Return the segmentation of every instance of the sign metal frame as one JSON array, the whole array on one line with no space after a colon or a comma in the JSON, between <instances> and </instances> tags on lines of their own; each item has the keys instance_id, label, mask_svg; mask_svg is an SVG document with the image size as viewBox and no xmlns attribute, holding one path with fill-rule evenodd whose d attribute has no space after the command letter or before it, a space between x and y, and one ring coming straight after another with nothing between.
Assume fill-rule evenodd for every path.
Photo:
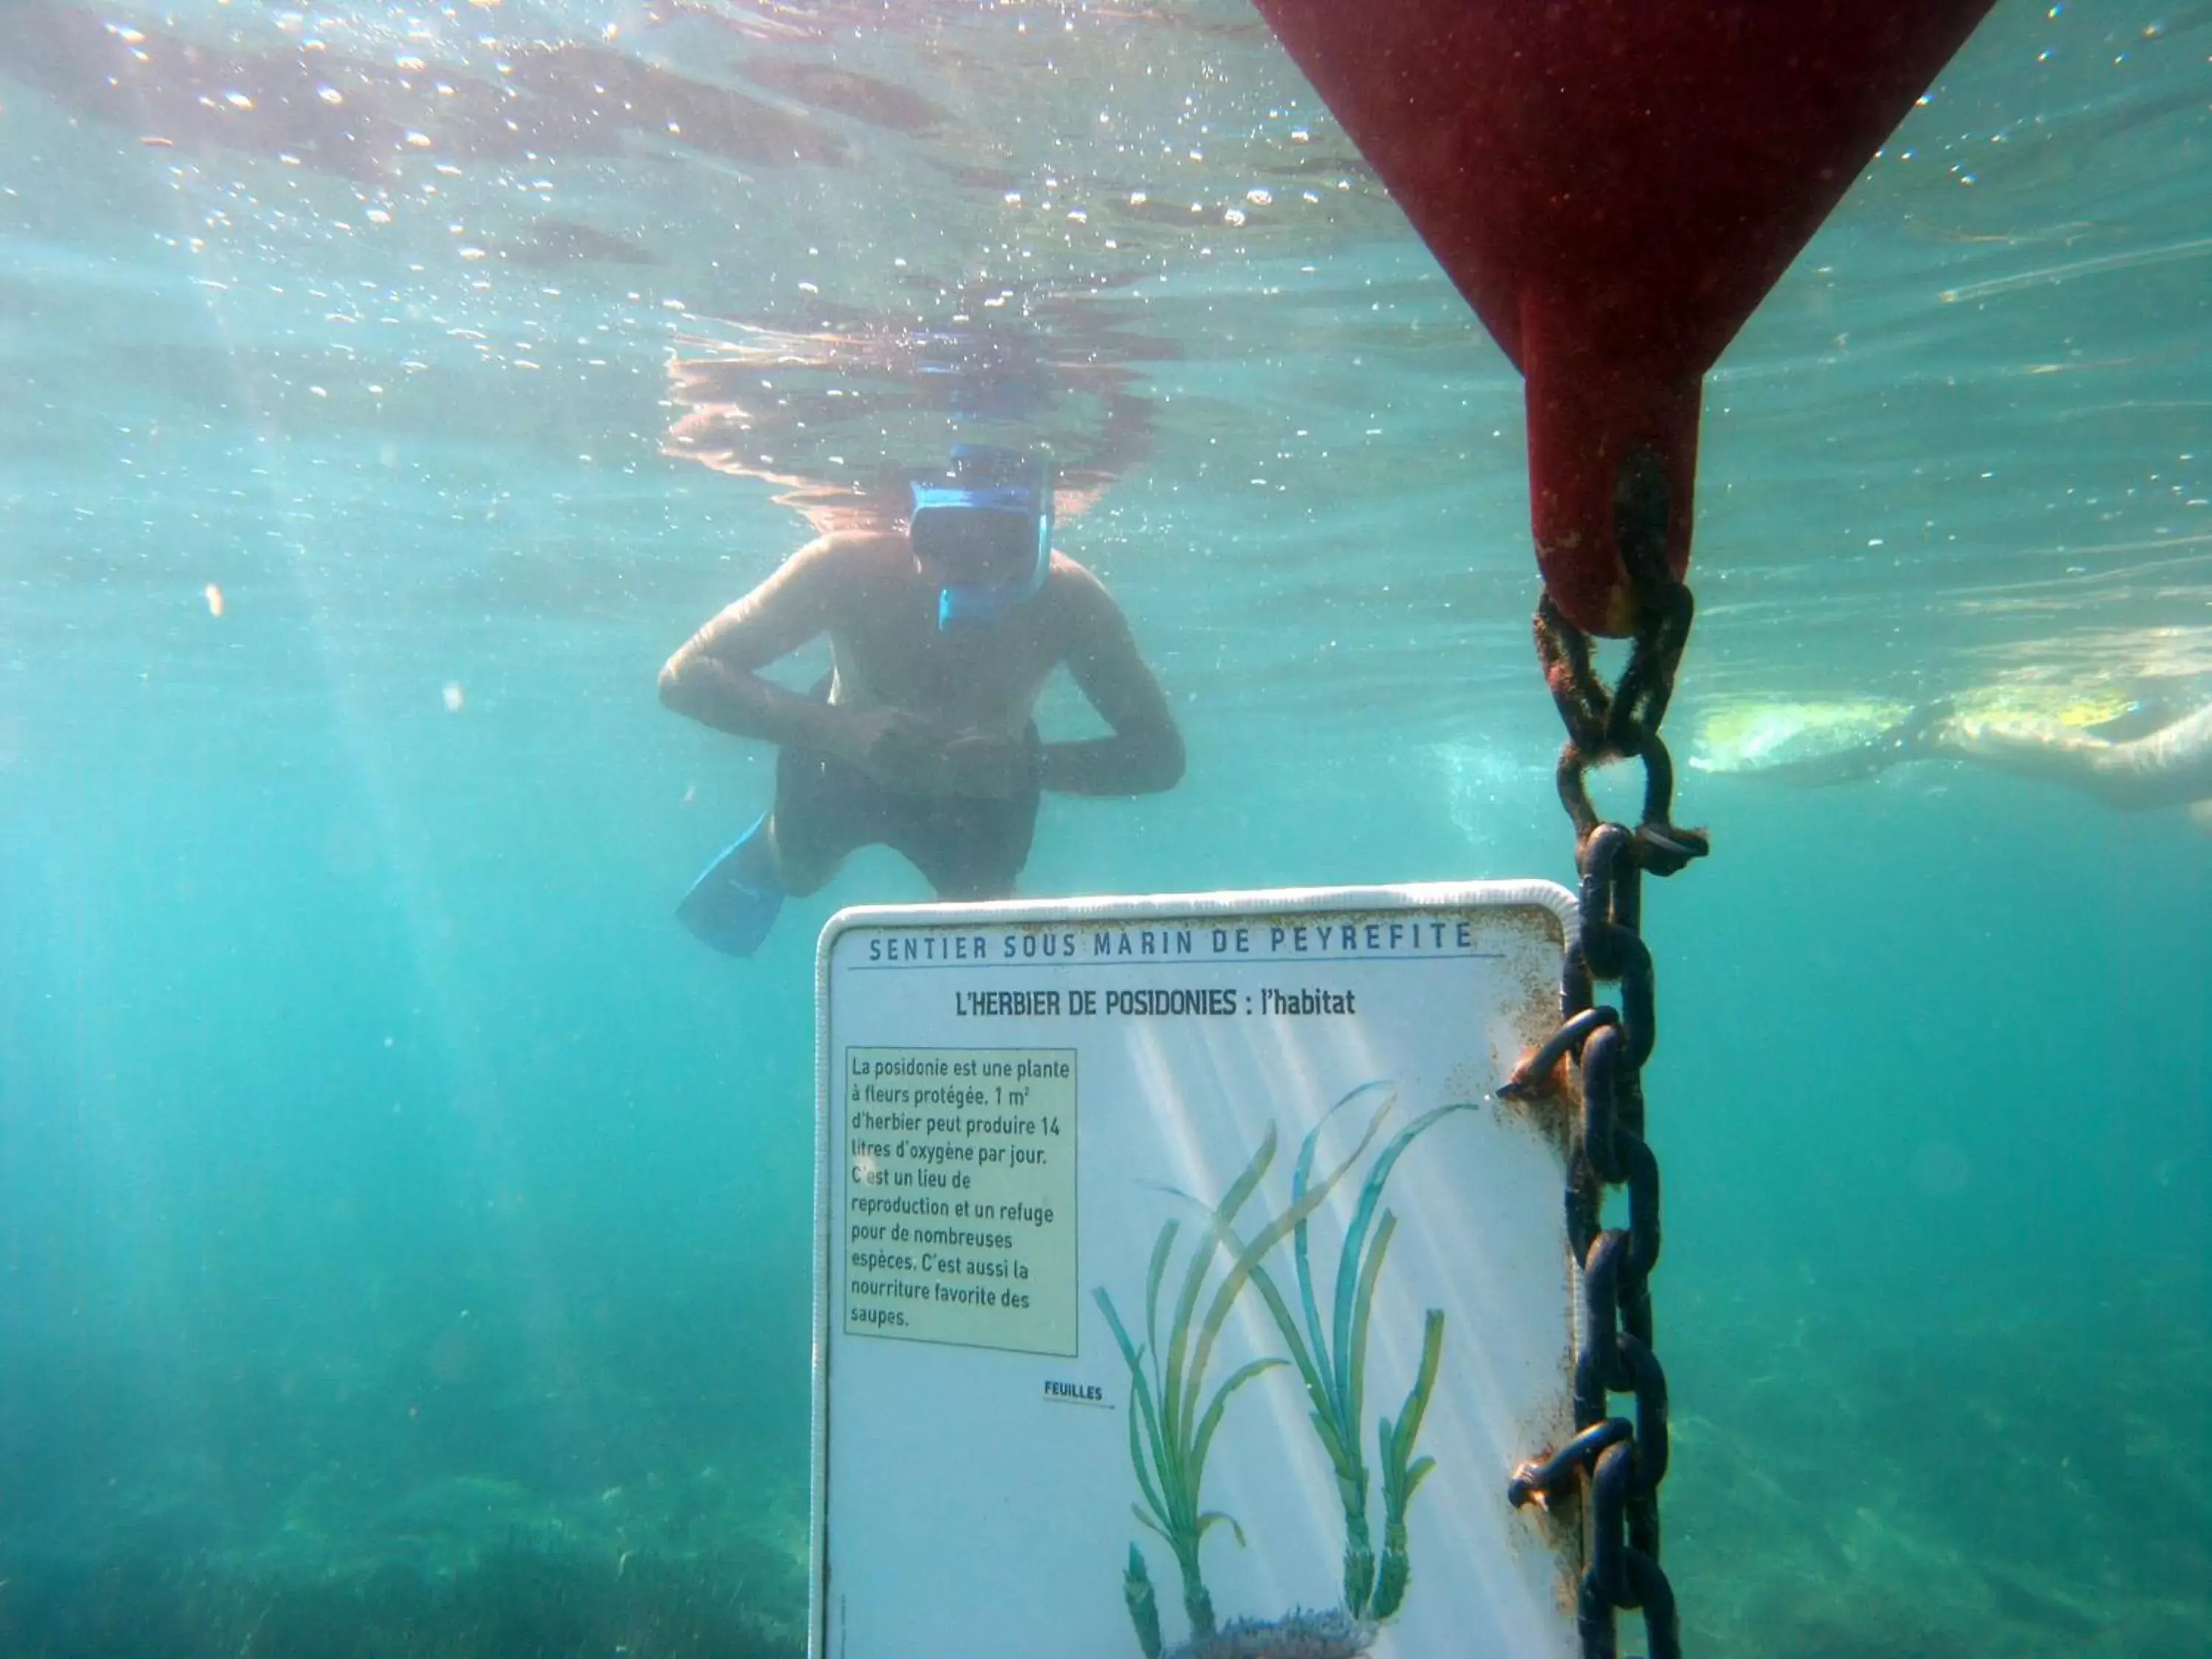
<instances>
[{"instance_id":1,"label":"sign metal frame","mask_svg":"<svg viewBox=\"0 0 2212 1659\"><path fill-rule=\"evenodd\" d=\"M1526 936L1513 966L1522 972L1526 995L1513 1007L1493 1007L1471 1018L1488 1020L1486 1039L1447 1030L1450 1014L1424 1014L1424 1019L1438 1022L1437 1042L1459 1041L1484 1050L1480 1098L1435 1104L1437 1091L1431 1086L1420 1102L1410 1103L1383 1133L1382 1127L1395 1104L1382 1082L1356 1086L1334 1105L1309 1109L1285 1135L1270 1175L1264 1167L1277 1139L1271 1123L1265 1138L1267 1150L1255 1156L1273 1186L1275 1213L1287 1228L1294 1206L1285 1208L1284 1187L1298 1159L1301 1181L1324 1179L1332 1154L1316 1146L1325 1133L1349 1145L1359 1133L1358 1115L1374 1107L1373 1121L1343 1162L1345 1184L1311 1210L1315 1231L1331 1226L1346 1231L1346 1215L1356 1219L1353 1189L1363 1172L1382 1164L1371 1184L1378 1194L1387 1177L1404 1216L1393 1216L1383 1224L1387 1233L1399 1220L1413 1224L1399 1227L1393 1276L1419 1275L1423 1260L1431 1261L1420 1299L1450 1299L1435 1290L1440 1279L1434 1250L1424 1258L1421 1233L1440 1230L1422 1218L1438 1211L1437 1188L1426 1188L1430 1212L1409 1208L1423 1190L1419 1183L1426 1178L1422 1165L1445 1156L1446 1136L1431 1136L1430 1145L1413 1157L1399 1157L1408 1148L1395 1143L1429 1133L1429 1124L1463 1109L1496 1126L1480 1133L1519 1137L1514 1144L1541 1148L1541 1158L1518 1167L1512 1186L1519 1245L1502 1254L1518 1255L1523 1280L1533 1272L1547 1306L1551 1293L1543 1287L1557 1284L1556 1331L1548 1316L1534 1328L1547 1342L1557 1337L1550 1352L1522 1353L1506 1364L1516 1380L1508 1388L1488 1373L1466 1377L1470 1330L1476 1338L1490 1328L1465 1307L1453 1315L1453 1364L1443 1387L1488 1396L1510 1395L1520 1416L1502 1429L1495 1425L1481 1444L1496 1468L1473 1468L1466 1437L1437 1439L1454 1431L1449 1420L1443 1427L1433 1426L1438 1416L1449 1419L1450 1408L1436 1409L1434 1397L1419 1395L1425 1403L1416 1410L1416 1393L1398 1402L1408 1370L1402 1337L1389 1357L1395 1361L1387 1381L1377 1382L1357 1425L1364 1451L1355 1457L1373 1480L1376 1523L1366 1540L1374 1564L1365 1568L1367 1605L1355 1609L1354 1539L1343 1546L1345 1591L1340 1599L1329 1595L1335 1583L1316 1583L1311 1547L1300 1558L1304 1569L1297 1582L1306 1592L1279 1598L1290 1611L1256 1619L1251 1612L1252 1554L1225 1542L1223 1531L1204 1546L1208 1561L1227 1563L1227 1571L1243 1574L1233 1588L1243 1592L1241 1603L1224 1609L1208 1633L1200 1620L1215 1619L1201 1586L1199 1603L1189 1601L1188 1580L1179 1585L1174 1568L1176 1554L1141 1513L1133 1519L1127 1498L1140 1496L1134 1489L1115 1495L1118 1524L1146 1548L1130 1550L1131 1573L1122 1583L1127 1615L1116 1615L1119 1629L1111 1635L1092 1634L1091 1613L1062 1604L1069 1596L1048 1589L1056 1581L1048 1570L1038 1595L1052 1601L1065 1622L1059 1627L1055 1650L1131 1659L1149 1649L1165 1659L1213 1659L1239 1654L1296 1650L1331 1658L1371 1653L1382 1659L1422 1651L1411 1622L1401 1629L1389 1622L1403 1599L1410 1620L1413 1603L1425 1594L1431 1602L1468 1592L1453 1580L1482 1580L1482 1596L1513 1603L1511 1619L1519 1620L1509 1632L1507 1613L1487 1636L1473 1632L1474 1646L1462 1641L1457 1650L1480 1655L1570 1655L1575 1651L1574 1589L1584 1564L1579 1518L1534 1506L1514 1511L1506 1503L1505 1486L1516 1462L1546 1452L1571 1432L1571 1358L1580 1297L1579 1273L1565 1243L1565 1220L1557 1213L1569 1143L1571 1103L1561 1100L1505 1104L1493 1093L1521 1054L1547 1037L1555 1021L1558 970L1565 945L1576 931L1576 900L1565 888L1543 880L1249 890L1146 897L1017 901L982 903L854 907L839 912L824 927L817 950L817 1181L808 1652L815 1659L894 1659L888 1650L892 1638L864 1636L859 1642L849 1639L853 1623L835 1616L844 1604L832 1600L845 1592L842 1583L834 1591L828 1582L838 1565L831 1529L841 1519L833 1506L833 1413L842 1356L849 1359L849 1376L877 1376L887 1362L884 1354L907 1350L909 1354L935 1345L960 1350L963 1354L1011 1350L1010 1361L1027 1355L1033 1363L1050 1355L1069 1355L1066 1336L1049 1322L1006 1341L974 1338L975 1325L947 1326L944 1322L969 1316L957 1308L950 1313L933 1308L915 1312L916 1330L904 1332L849 1328L846 1320L860 1316L860 1298L848 1296L841 1320L841 1288L850 1284L855 1257L848 1233L853 1224L844 1207L866 1189L852 1184L860 1177L845 1154L853 1132L842 1127L859 1118L848 1118L847 1093L870 1067L942 1068L945 1057L972 1054L1009 1064L1012 1054L1059 1053L1060 1038L1038 1038L1036 1021L963 1022L957 1031L961 1042L945 1039L947 1021L934 1013L923 1021L936 1036L909 1033L902 1024L896 1033L881 1029L882 1012L855 1017L862 1025L872 1018L880 1024L866 1030L841 1029L837 1008L838 974L856 972L856 963L840 963L841 946L872 932L890 938L1016 939L1041 931L1066 930L1066 938L1087 937L1096 942L1103 930L1158 928L1171 923L1182 923L1186 930L1210 930L1213 938L1238 925L1299 927L1309 921L1318 935L1322 927L1373 927L1382 938L1392 923L1428 918L1422 925L1437 927L1433 918L1482 913L1480 925L1518 930ZM1097 1403L1130 1413L1132 1419L1113 1428L1116 1439L1127 1430L1131 1455L1140 1455L1138 1373L1149 1364L1157 1374L1161 1356L1149 1352L1144 1326L1144 1274L1140 1263L1133 1277L1126 1261L1109 1273L1101 1273L1106 1263L1086 1260L1066 1271L1081 1273L1074 1312L1097 1335L1100 1309L1124 1345L1118 1355L1107 1345L1096 1345L1086 1359L1088 1383L1058 1386L1096 1397L1096 1378L1112 1375L1128 1394ZM1456 1501L1453 1530L1444 1534L1449 1547L1428 1540L1425 1556L1416 1547L1411 1591L1407 1588L1406 1534L1444 1525L1414 1505L1409 1526L1382 1525L1390 1473L1379 1466L1391 1461L1389 1443L1377 1433L1388 1433L1389 1413L1419 1419L1425 1410L1432 1423L1430 1437L1457 1493L1420 1499L1431 1511ZM1172 1192L1171 1200L1152 1199L1182 1231L1182 1253L1166 1278L1173 1281L1182 1273L1181 1261L1190 1255L1192 1239L1205 1240L1210 1235L1206 1205L1221 1194L1233 1173L1218 1158L1197 1178L1200 1185L1211 1177L1212 1190L1201 1195L1152 1181L1153 1194ZM1078 1091L1088 1086L1080 1047L1067 1048L1070 1066L1064 1094L1069 1120L1065 1126L1069 1239L1080 1224L1074 1218L1091 1200L1079 1197L1075 1160L1079 1121L1091 1134L1105 1133L1091 1126L1090 1108ZM1273 1389L1279 1417L1292 1414L1283 1402L1296 1400L1300 1415L1310 1414L1311 1401L1298 1397L1297 1378L1304 1376L1310 1395L1316 1386L1313 1371L1279 1353L1246 1360L1246 1370L1279 1370L1288 1377L1249 1388L1231 1384L1249 1399ZM1024 969L1029 984L1061 973L1060 983L1082 977L1081 969L1109 974L1120 963L1080 957L1052 962L975 960L969 965L978 974ZM1206 1247L1219 1251L1200 1302L1208 1304L1236 1259L1231 1244L1243 1244L1257 1250L1261 1238L1243 1239L1237 1226L1259 1226L1260 1220L1223 1222L1218 1211L1212 1218L1213 1242ZM988 1651L1010 1639L1026 1649L1036 1640L1034 1634L1016 1635L1012 1626L1045 1616L1041 1609L1014 1605L1022 1596L1002 1596L994 1605L1007 1614L1011 1626L1006 1631L976 1629L961 1650ZM1285 1514L1319 1508L1310 1494L1318 1483L1307 1477L1307 1502L1285 1504L1279 1492L1266 1498L1266 1477L1258 1477L1234 1493L1277 1528ZM948 1659L957 1644L919 1611L912 1646L902 1631L897 1659ZM1481 1279L1493 1270L1489 1256L1498 1255L1494 1234L1476 1237L1457 1216L1442 1230L1452 1234L1448 1248L1466 1252L1471 1246L1480 1264L1470 1276ZM1480 1531L1484 1538L1504 1542L1502 1563L1470 1566L1460 1559L1467 1538ZM1333 963L1341 975L1355 970L1343 964L1357 962L1364 970L1406 966L1415 957L1316 957L1297 965ZM1284 958L1210 957L1186 966L1220 971L1280 968ZM848 1389L868 1389L876 1392L848 1399L842 1408L861 1418L881 1414L881 1407L856 1403L883 1399L885 1390L876 1382L848 1381ZM1289 1233L1280 1236L1280 1250L1261 1258L1272 1264L1274 1281L1289 1285ZM870 1485L871 1508L899 1503L889 1474ZM1042 1272L1049 1265L1057 1295L1067 1295L1063 1273L1048 1249L1030 1265ZM1063 1161L1043 1140L1029 1154L1036 1163L1048 1165ZM1442 952L1433 958L1419 958L1441 964L1462 957L1502 956L1509 952ZM1155 1251L1152 1298L1158 1300L1161 1261L1171 1246L1163 1241ZM1236 994L1249 1024L1259 1001L1249 987ZM1100 1053L1113 1053L1114 1028L1099 1022ZM1402 1488L1407 1464L1418 1466L1410 1443L1398 1462L1399 1486ZM1422 1341L1411 1345L1427 1363L1426 1370L1432 1377L1437 1361ZM1328 1346L1326 1318L1316 1322L1317 1349ZM987 1534L1006 1538L1006 1516L985 1528ZM1238 1311L1245 1327L1264 1328L1266 1318ZM1327 1255L1334 1261L1334 1231L1328 1245L1316 1245L1316 1260ZM942 1467L930 1491L940 1498L945 1492L945 1472ZM1464 1611L1455 1610L1454 1635L1466 1635ZM989 1507L1000 1510L1006 1483L994 1488ZM1029 1316L999 1315L1001 1324L1011 1329ZM1385 1595L1392 1597L1389 1610L1377 1620L1375 1608ZM944 1376L942 1354L935 1370L918 1370L916 1376ZM937 975L931 979L932 1006L951 1000L936 994ZM1173 1038L1147 1039L1148 1048L1172 1046ZM1396 1041L1404 1043L1407 1020L1401 1011ZM1306 1645L1269 1647L1291 1635ZM880 1449L884 1437L871 1431L864 1439ZM1089 1577L1108 1577L1114 1562L1098 1562L1098 1573ZM1389 1511L1395 1520L1407 1519L1403 1502ZM1351 1126L1341 1131L1322 1127L1322 1119ZM1121 1178L1115 1190L1133 1190L1139 1183ZM1431 1306L1428 1318L1438 1328L1443 1316ZM1048 1479L1039 1489L1067 1493ZM927 1601L929 1584L917 1583L915 1590ZM1260 1203L1248 1214L1263 1218L1268 1212ZM942 961L925 963L931 969L957 967ZM922 1341L890 1340L902 1335L922 1335ZM1295 1042L1260 1045L1287 1051ZM1224 1339L1224 1350L1237 1347L1234 1335ZM1307 1132L1303 1148L1294 1133L1302 1127ZM1366 1346L1364 1314L1361 1320L1361 1346ZM1345 1504L1344 1527L1350 1528L1350 1505ZM1295 1302L1279 1285L1279 1301ZM1385 1589L1395 1570L1398 1580L1395 1589ZM1296 1029L1278 1019L1272 1030ZM1328 1370L1325 1352L1315 1370ZM969 1156L957 1145L949 1150L957 1156ZM1223 1440L1233 1441L1236 1435L1224 1427ZM1216 1501L1210 1491L1203 1500L1212 1508ZM1313 1292L1306 1291L1309 1315L1312 1310ZM1146 1636L1146 1620L1152 1620L1152 1634ZM1149 1559L1153 1575L1145 1577L1145 1562ZM987 1182L981 1170L968 1178ZM1363 1088L1378 1091L1358 1099ZM898 1317L894 1310L873 1316ZM856 1521L847 1531L865 1531ZM1462 1066L1455 1078L1471 1075ZM1516 1328L1508 1318L1499 1328ZM1264 1553L1259 1558L1261 1568L1268 1565ZM858 992L850 1000L866 1003Z\"/></svg>"}]
</instances>

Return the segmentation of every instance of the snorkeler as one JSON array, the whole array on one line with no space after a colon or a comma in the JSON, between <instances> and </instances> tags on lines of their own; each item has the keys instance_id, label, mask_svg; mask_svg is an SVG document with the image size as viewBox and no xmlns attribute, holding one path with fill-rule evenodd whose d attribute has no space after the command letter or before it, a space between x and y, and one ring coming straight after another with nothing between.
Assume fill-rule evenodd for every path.
<instances>
[{"instance_id":1,"label":"snorkeler","mask_svg":"<svg viewBox=\"0 0 2212 1659\"><path fill-rule=\"evenodd\" d=\"M2106 739L2056 721L1952 718L1938 723L1930 738L1935 753L1957 756L2012 773L2061 784L2089 793L2111 806L2127 811L2185 805L2197 827L2212 834L2212 703L2127 742Z\"/></svg>"},{"instance_id":2,"label":"snorkeler","mask_svg":"<svg viewBox=\"0 0 2212 1659\"><path fill-rule=\"evenodd\" d=\"M1895 764L1926 759L1954 758L2076 789L2117 809L2131 811L2185 806L2196 827L2212 834L2212 703L2126 741L2105 738L2058 719L2024 715L2016 710L1961 715L1946 702L1914 709L1869 732L1855 719L1812 719L1820 710L1801 710L1729 753L1692 759L1694 767L1820 786L1866 777Z\"/></svg>"},{"instance_id":3,"label":"snorkeler","mask_svg":"<svg viewBox=\"0 0 2212 1659\"><path fill-rule=\"evenodd\" d=\"M659 679L665 705L718 730L780 745L774 805L694 885L678 914L704 941L732 954L750 955L768 934L783 896L816 891L858 848L886 844L912 861L942 899L983 899L1009 895L1030 852L1040 793L1127 796L1170 789L1183 773L1183 744L1162 690L1138 652L1122 611L1089 570L1052 549L1051 468L1040 458L994 447L959 446L946 469L914 482L908 529L828 534L801 549L756 589L718 615L669 659ZM1046 681L1063 664L1113 734L1089 740L1043 743L1030 717ZM832 674L814 695L795 694L762 678L766 666L825 633L832 642Z\"/></svg>"}]
</instances>

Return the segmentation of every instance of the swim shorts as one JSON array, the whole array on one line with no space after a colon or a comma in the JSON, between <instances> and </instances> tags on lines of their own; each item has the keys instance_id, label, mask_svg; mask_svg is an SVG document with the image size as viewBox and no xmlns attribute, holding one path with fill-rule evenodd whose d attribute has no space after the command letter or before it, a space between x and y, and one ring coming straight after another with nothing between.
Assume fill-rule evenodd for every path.
<instances>
[{"instance_id":1,"label":"swim shorts","mask_svg":"<svg viewBox=\"0 0 2212 1659\"><path fill-rule=\"evenodd\" d=\"M805 867L830 870L855 849L883 844L904 855L930 882L939 898L999 898L1011 893L1030 849L1041 793L1035 779L1011 797L921 796L890 790L848 762L817 751L787 747L779 754L774 824L781 854ZM1025 737L1033 748L1039 741L1033 724Z\"/></svg>"}]
</instances>

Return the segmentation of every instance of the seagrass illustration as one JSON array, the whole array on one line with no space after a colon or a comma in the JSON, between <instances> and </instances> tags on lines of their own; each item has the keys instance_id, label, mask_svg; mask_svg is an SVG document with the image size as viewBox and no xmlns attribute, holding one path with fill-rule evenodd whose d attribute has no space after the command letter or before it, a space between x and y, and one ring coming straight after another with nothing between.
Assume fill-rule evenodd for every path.
<instances>
[{"instance_id":1,"label":"seagrass illustration","mask_svg":"<svg viewBox=\"0 0 2212 1659\"><path fill-rule=\"evenodd\" d=\"M1380 1202L1391 1169L1416 1137L1465 1102L1435 1109L1400 1130L1370 1166L1339 1253L1326 1325L1313 1270L1310 1219L1364 1157L1395 1102L1391 1085L1376 1082L1349 1092L1306 1134L1292 1173L1288 1206L1245 1236L1237 1221L1271 1167L1278 1144L1273 1126L1218 1205L1196 1204L1205 1218L1160 1345L1160 1297L1181 1223L1164 1224L1146 1271L1145 1343L1135 1342L1103 1286L1094 1291L1131 1373L1130 1452L1142 1502L1132 1506L1139 1522L1166 1541L1177 1565L1189 1636L1172 1651L1164 1649L1158 1603L1141 1549L1133 1542L1124 1571L1124 1596L1146 1659L1263 1659L1295 1653L1306 1659L1352 1659L1370 1647L1380 1625L1401 1610L1411 1574L1406 1507L1435 1462L1413 1451L1441 1364L1443 1313L1426 1310L1417 1376L1397 1416L1379 1419L1376 1440L1384 1498L1383 1549L1378 1571L1368 1515L1370 1474L1361 1450L1370 1311L1397 1220ZM1334 1474L1346 1528L1341 1607L1219 1624L1200 1571L1200 1544L1214 1524L1225 1521L1242 1546L1245 1533L1231 1516L1201 1508L1200 1485L1212 1440L1232 1395L1257 1376L1285 1365L1296 1368L1307 1396L1310 1419ZM1250 1359L1206 1395L1206 1373L1224 1322L1247 1287L1257 1290L1288 1352ZM1319 1138L1330 1119L1351 1106L1373 1108L1355 1147L1335 1168L1316 1171ZM1265 1262L1288 1239L1299 1304L1296 1315ZM1200 1316L1198 1310L1218 1251L1229 1263Z\"/></svg>"}]
</instances>

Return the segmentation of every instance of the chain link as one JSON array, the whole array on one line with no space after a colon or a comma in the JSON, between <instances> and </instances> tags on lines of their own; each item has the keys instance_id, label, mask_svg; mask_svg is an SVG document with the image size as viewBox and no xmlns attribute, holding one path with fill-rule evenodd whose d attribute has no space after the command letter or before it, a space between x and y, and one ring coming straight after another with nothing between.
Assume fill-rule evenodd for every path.
<instances>
[{"instance_id":1,"label":"chain link","mask_svg":"<svg viewBox=\"0 0 2212 1659\"><path fill-rule=\"evenodd\" d=\"M1574 1376L1575 1437L1563 1449L1517 1471L1508 1490L1513 1504L1554 1499L1583 1485L1589 1557L1578 1595L1577 1625L1583 1659L1616 1659L1618 1609L1641 1610L1652 1659L1680 1659L1674 1594L1660 1564L1658 1492L1669 1458L1667 1382L1655 1351L1650 1280L1661 1249L1660 1170L1646 1139L1642 1071L1657 1040L1651 956L1641 936L1642 875L1670 876L1709 850L1705 835L1672 823L1672 759L1659 733L1695 610L1689 591L1665 567L1668 492L1656 459L1639 450L1623 462L1616 489L1616 535L1638 605L1631 657L1616 685L1607 688L1595 665L1591 641L1545 596L1534 620L1538 656L1568 734L1558 766L1559 794L1574 825L1581 886L1579 929L1565 952L1559 1030L1519 1066L1500 1094L1524 1097L1555 1088L1560 1061L1571 1059L1580 1072L1582 1101L1565 1193L1568 1236L1583 1274L1583 1316ZM1636 829L1600 819L1586 787L1589 769L1623 758L1640 762L1645 773L1643 814ZM1626 1187L1628 1226L1607 1229L1601 1216L1606 1189ZM1634 1419L1608 1414L1611 1395L1633 1395ZM1600 982L1617 984L1619 1007L1595 1001Z\"/></svg>"}]
</instances>

